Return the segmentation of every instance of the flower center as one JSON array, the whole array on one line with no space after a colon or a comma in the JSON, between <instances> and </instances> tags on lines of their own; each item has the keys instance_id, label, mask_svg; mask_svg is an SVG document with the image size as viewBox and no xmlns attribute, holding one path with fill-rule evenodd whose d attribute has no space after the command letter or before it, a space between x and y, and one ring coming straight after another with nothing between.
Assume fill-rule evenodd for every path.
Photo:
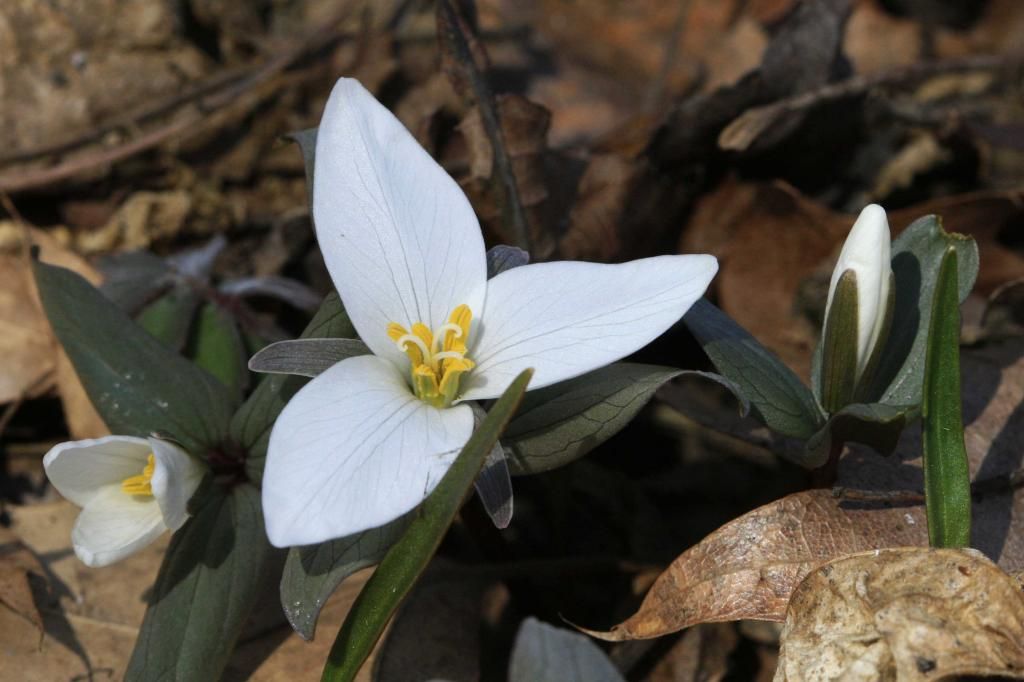
<instances>
[{"instance_id":1,"label":"flower center","mask_svg":"<svg viewBox=\"0 0 1024 682\"><path fill-rule=\"evenodd\" d=\"M123 480L121 486L122 491L128 494L153 496L151 481L155 468L155 458L153 454L149 454L146 465L141 474L136 476L129 477Z\"/></svg>"},{"instance_id":2,"label":"flower center","mask_svg":"<svg viewBox=\"0 0 1024 682\"><path fill-rule=\"evenodd\" d=\"M446 323L433 330L418 322L412 325L411 331L394 322L388 325L388 334L402 352L406 353L411 362L412 386L416 397L436 407L449 406L458 393L460 376L475 366L473 362L465 357L472 315L470 308L463 303L455 308Z\"/></svg>"}]
</instances>

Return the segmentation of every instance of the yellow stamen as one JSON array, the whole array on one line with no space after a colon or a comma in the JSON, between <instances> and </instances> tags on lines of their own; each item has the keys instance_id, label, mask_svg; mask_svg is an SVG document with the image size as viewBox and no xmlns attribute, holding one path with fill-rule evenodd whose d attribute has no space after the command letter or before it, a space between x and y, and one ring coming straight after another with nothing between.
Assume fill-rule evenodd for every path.
<instances>
[{"instance_id":1,"label":"yellow stamen","mask_svg":"<svg viewBox=\"0 0 1024 682\"><path fill-rule=\"evenodd\" d=\"M472 313L467 305L463 304L456 307L451 314L448 323L456 325L461 329L461 334L455 335L453 334L446 337L444 351L459 350L465 352L466 348L466 344L472 319Z\"/></svg>"},{"instance_id":2,"label":"yellow stamen","mask_svg":"<svg viewBox=\"0 0 1024 682\"><path fill-rule=\"evenodd\" d=\"M123 492L133 495L153 495L151 484L151 480L155 470L155 458L152 453L148 455L147 463L141 475L129 477L123 480L121 486Z\"/></svg>"},{"instance_id":3,"label":"yellow stamen","mask_svg":"<svg viewBox=\"0 0 1024 682\"><path fill-rule=\"evenodd\" d=\"M464 304L456 307L449 317L449 321L432 331L425 325L419 322L412 325L411 332L398 323L389 323L387 331L389 337L410 359L413 391L420 399L437 407L447 406L457 397L460 376L474 367L474 363L465 357L472 316L470 308Z\"/></svg>"},{"instance_id":4,"label":"yellow stamen","mask_svg":"<svg viewBox=\"0 0 1024 682\"><path fill-rule=\"evenodd\" d=\"M476 364L465 358L449 359L445 362L446 366L439 388L440 392L447 404L450 404L455 397L459 387L459 380L462 374L472 369Z\"/></svg>"}]
</instances>

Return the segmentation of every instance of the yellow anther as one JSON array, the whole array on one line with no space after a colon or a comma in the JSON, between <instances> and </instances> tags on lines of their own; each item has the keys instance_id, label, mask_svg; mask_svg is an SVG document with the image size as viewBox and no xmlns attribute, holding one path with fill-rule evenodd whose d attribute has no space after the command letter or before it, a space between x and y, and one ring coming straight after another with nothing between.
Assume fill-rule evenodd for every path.
<instances>
[{"instance_id":1,"label":"yellow anther","mask_svg":"<svg viewBox=\"0 0 1024 682\"><path fill-rule=\"evenodd\" d=\"M149 454L146 465L140 475L129 477L123 480L121 486L123 492L133 495L153 495L151 484L151 480L155 470L155 458L153 454Z\"/></svg>"},{"instance_id":2,"label":"yellow anther","mask_svg":"<svg viewBox=\"0 0 1024 682\"><path fill-rule=\"evenodd\" d=\"M446 366L439 388L440 392L447 404L454 400L459 387L459 382L461 375L471 370L476 364L465 358L455 358L444 361Z\"/></svg>"},{"instance_id":3,"label":"yellow anther","mask_svg":"<svg viewBox=\"0 0 1024 682\"><path fill-rule=\"evenodd\" d=\"M461 329L462 333L458 335L454 334L448 334L445 340L444 347L444 351L459 350L465 352L472 318L472 314L470 309L467 305L463 304L456 307L451 314L449 318L449 323L456 325Z\"/></svg>"},{"instance_id":4,"label":"yellow anther","mask_svg":"<svg viewBox=\"0 0 1024 682\"><path fill-rule=\"evenodd\" d=\"M424 324L418 322L412 325L412 333L421 339L427 348L432 348L433 339L433 335L430 329Z\"/></svg>"},{"instance_id":5,"label":"yellow anther","mask_svg":"<svg viewBox=\"0 0 1024 682\"><path fill-rule=\"evenodd\" d=\"M417 397L436 407L443 407L449 404L457 397L460 376L474 367L474 363L465 357L472 316L470 308L464 304L456 307L449 317L449 321L433 331L421 322L412 325L411 332L398 323L389 323L387 330L389 337L410 358L412 386Z\"/></svg>"}]
</instances>

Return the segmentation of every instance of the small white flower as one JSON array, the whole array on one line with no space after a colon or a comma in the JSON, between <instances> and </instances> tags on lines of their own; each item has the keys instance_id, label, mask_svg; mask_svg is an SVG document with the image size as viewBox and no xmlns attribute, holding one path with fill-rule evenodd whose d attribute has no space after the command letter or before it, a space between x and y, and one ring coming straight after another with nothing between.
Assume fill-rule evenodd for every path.
<instances>
[{"instance_id":1,"label":"small white flower","mask_svg":"<svg viewBox=\"0 0 1024 682\"><path fill-rule=\"evenodd\" d=\"M832 275L826 309L826 321L840 279L845 272L852 271L856 277L857 308L856 369L855 379L858 383L863 376L887 326L892 279L890 230L884 208L872 203L864 208L855 222L845 242Z\"/></svg>"},{"instance_id":2,"label":"small white flower","mask_svg":"<svg viewBox=\"0 0 1024 682\"><path fill-rule=\"evenodd\" d=\"M476 216L462 191L391 113L354 80L341 79L331 95L318 131L313 192L314 223L325 262L354 326L373 354L343 360L313 379L285 406L272 431L263 483L263 504L270 541L279 547L316 543L383 525L414 508L433 490L471 434L475 417L466 401L497 398L523 369L534 368L531 390L570 379L615 361L643 347L675 323L703 293L717 270L717 260L707 255L663 256L614 265L574 262L552 262L517 266L487 281L484 243Z\"/></svg>"},{"instance_id":3,"label":"small white flower","mask_svg":"<svg viewBox=\"0 0 1024 682\"><path fill-rule=\"evenodd\" d=\"M61 443L47 452L43 462L48 478L61 495L82 508L72 532L72 542L76 555L88 566L106 566L140 550L167 530L176 531L188 519L187 503L201 482L206 470L203 464L172 443L155 438L146 439L126 436L109 436L97 439Z\"/></svg>"}]
</instances>

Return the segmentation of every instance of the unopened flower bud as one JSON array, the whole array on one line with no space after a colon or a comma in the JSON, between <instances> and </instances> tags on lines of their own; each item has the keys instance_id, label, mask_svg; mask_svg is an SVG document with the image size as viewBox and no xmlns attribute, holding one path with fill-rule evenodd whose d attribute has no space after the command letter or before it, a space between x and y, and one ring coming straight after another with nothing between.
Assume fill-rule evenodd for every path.
<instances>
[{"instance_id":1,"label":"unopened flower bud","mask_svg":"<svg viewBox=\"0 0 1024 682\"><path fill-rule=\"evenodd\" d=\"M823 406L831 413L854 401L862 399L878 361L878 355L887 338L892 313L893 279L891 264L891 238L885 210L874 204L864 208L848 235L831 278L823 334L821 377L821 393Z\"/></svg>"}]
</instances>

